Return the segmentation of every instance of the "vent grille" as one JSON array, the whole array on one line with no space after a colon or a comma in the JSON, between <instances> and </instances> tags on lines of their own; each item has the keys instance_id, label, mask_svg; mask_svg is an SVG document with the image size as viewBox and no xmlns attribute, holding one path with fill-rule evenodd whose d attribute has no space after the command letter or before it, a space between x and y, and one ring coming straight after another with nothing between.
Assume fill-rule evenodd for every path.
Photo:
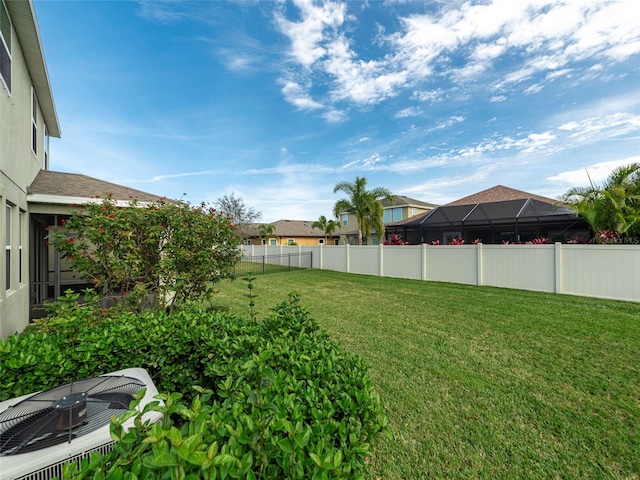
<instances>
[{"instance_id":1,"label":"vent grille","mask_svg":"<svg viewBox=\"0 0 640 480\"><path fill-rule=\"evenodd\" d=\"M50 480L56 477L61 478L63 466L67 463L72 462L79 462L86 458L88 459L91 453L98 452L104 455L108 453L113 448L114 442L110 442L94 448L67 458L49 466L16 478L15 480Z\"/></svg>"}]
</instances>

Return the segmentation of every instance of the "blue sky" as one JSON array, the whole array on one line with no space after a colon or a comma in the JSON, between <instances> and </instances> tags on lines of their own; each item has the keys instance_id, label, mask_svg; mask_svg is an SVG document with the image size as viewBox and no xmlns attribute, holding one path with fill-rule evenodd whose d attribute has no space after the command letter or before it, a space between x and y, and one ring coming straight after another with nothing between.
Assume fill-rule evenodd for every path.
<instances>
[{"instance_id":1,"label":"blue sky","mask_svg":"<svg viewBox=\"0 0 640 480\"><path fill-rule=\"evenodd\" d=\"M65 1L35 0L35 7L63 137L51 141L51 169L89 175L172 198L211 202L232 192L263 213L266 223L282 218L311 220L331 215L333 204L343 196L332 192L337 182L365 175L369 187L386 187L392 192L439 205L499 184L555 198L572 187L588 184L587 170L595 183L601 181L618 165L640 161L640 30L636 0L546 0L309 2L305 1Z\"/></svg>"}]
</instances>

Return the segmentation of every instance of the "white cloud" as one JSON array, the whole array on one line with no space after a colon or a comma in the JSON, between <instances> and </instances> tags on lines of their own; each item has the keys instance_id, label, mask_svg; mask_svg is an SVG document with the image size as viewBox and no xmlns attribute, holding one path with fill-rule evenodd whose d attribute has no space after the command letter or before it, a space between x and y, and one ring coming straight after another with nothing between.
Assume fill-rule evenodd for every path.
<instances>
[{"instance_id":1,"label":"white cloud","mask_svg":"<svg viewBox=\"0 0 640 480\"><path fill-rule=\"evenodd\" d=\"M408 107L397 112L394 116L394 118L404 118L416 116L420 115L421 112L419 108L415 107Z\"/></svg>"},{"instance_id":2,"label":"white cloud","mask_svg":"<svg viewBox=\"0 0 640 480\"><path fill-rule=\"evenodd\" d=\"M613 114L591 117L576 121L570 121L563 124L557 128L561 131L570 132L567 137L569 140L591 143L604 138L619 137L631 133L636 132L640 130L640 115L628 113L615 113Z\"/></svg>"},{"instance_id":3,"label":"white cloud","mask_svg":"<svg viewBox=\"0 0 640 480\"><path fill-rule=\"evenodd\" d=\"M299 8L302 19L299 23L290 21L280 14L275 15L276 23L281 31L291 40L291 48L290 53L299 63L308 68L327 54L327 50L323 45L326 29L336 29L345 21L346 5L335 2L329 2L319 5L309 0L297 0L293 3Z\"/></svg>"},{"instance_id":4,"label":"white cloud","mask_svg":"<svg viewBox=\"0 0 640 480\"><path fill-rule=\"evenodd\" d=\"M282 89L285 100L298 108L302 110L315 110L323 107L323 105L315 101L311 97L302 86L292 81L286 81Z\"/></svg>"},{"instance_id":5,"label":"white cloud","mask_svg":"<svg viewBox=\"0 0 640 480\"><path fill-rule=\"evenodd\" d=\"M589 186L591 182L597 185L606 180L613 170L619 167L628 165L632 163L640 163L640 156L635 156L622 159L600 162L594 164L588 165L581 169L561 172L547 178L551 182L561 185L565 185L567 189L580 186Z\"/></svg>"},{"instance_id":6,"label":"white cloud","mask_svg":"<svg viewBox=\"0 0 640 480\"><path fill-rule=\"evenodd\" d=\"M346 114L344 111L333 108L330 109L322 113L322 117L329 123L338 123L342 122L346 120Z\"/></svg>"}]
</instances>

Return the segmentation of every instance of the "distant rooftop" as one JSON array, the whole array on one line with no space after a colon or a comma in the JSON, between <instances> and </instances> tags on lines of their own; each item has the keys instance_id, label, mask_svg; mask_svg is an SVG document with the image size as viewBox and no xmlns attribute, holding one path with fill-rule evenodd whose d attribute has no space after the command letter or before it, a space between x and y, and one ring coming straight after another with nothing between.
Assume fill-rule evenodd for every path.
<instances>
[{"instance_id":1,"label":"distant rooftop","mask_svg":"<svg viewBox=\"0 0 640 480\"><path fill-rule=\"evenodd\" d=\"M382 199L381 203L385 208L395 206L399 207L406 206L415 207L430 208L434 208L439 205L426 202L408 197L400 195L394 195L394 201L393 203L386 199Z\"/></svg>"},{"instance_id":2,"label":"distant rooftop","mask_svg":"<svg viewBox=\"0 0 640 480\"><path fill-rule=\"evenodd\" d=\"M500 185L498 185L490 188L462 198L446 204L445 206L472 205L477 204L515 200L520 200L530 198L546 203L555 204L559 201L550 198L507 187Z\"/></svg>"},{"instance_id":3,"label":"distant rooftop","mask_svg":"<svg viewBox=\"0 0 640 480\"><path fill-rule=\"evenodd\" d=\"M275 225L275 235L279 236L298 237L324 237L324 231L320 229L311 227L314 221L298 220L288 220L282 219L271 223L251 223L246 228L246 234L250 236L259 236L258 230L261 225ZM340 230L337 228L334 235Z\"/></svg>"}]
</instances>

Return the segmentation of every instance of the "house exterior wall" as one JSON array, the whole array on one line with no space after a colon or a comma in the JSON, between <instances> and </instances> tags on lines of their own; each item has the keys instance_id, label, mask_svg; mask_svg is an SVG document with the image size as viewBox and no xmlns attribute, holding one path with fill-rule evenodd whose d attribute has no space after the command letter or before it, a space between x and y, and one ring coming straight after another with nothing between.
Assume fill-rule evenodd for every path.
<instances>
[{"instance_id":1,"label":"house exterior wall","mask_svg":"<svg viewBox=\"0 0 640 480\"><path fill-rule=\"evenodd\" d=\"M319 246L319 239L325 240L325 237L309 237L287 236L278 236L276 237L271 237L276 239L276 245L287 245L289 239L293 239L296 245L305 246ZM252 237L248 239L251 243L251 245L255 245L257 246L262 245L262 238L258 237ZM334 245L334 238L339 238L336 236L334 237L327 237L326 242L327 245Z\"/></svg>"},{"instance_id":2,"label":"house exterior wall","mask_svg":"<svg viewBox=\"0 0 640 480\"><path fill-rule=\"evenodd\" d=\"M44 119L41 109L37 108L37 155L33 153L31 137L32 133L32 81L14 27L11 31L11 93L1 81L0 83L0 245L3 251L0 257L0 337L5 338L14 333L23 330L28 323L29 315L29 274L28 261L29 243L27 189L44 163L45 131ZM11 245L9 256L9 285L7 285L7 244ZM10 224L9 239L6 233Z\"/></svg>"}]
</instances>

